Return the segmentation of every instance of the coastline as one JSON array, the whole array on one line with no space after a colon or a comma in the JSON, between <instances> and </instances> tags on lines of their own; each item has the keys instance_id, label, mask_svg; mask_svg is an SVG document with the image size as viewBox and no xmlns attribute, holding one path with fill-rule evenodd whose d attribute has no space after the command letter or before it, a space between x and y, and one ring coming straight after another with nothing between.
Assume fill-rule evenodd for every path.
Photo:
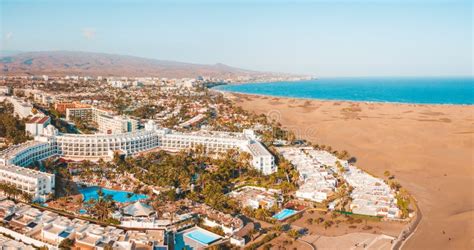
<instances>
[{"instance_id":1,"label":"coastline","mask_svg":"<svg viewBox=\"0 0 474 250\"><path fill-rule=\"evenodd\" d=\"M470 248L474 243L470 236L474 230L472 218L474 206L472 192L466 187L466 183L473 185L473 174L471 153L474 149L474 120L471 116L474 112L474 105L440 104L426 104L322 100L235 93L226 91L224 95L236 104L249 111L266 114L280 122L286 128L315 143L329 145L338 150L346 150L358 158L357 166L383 177L383 171L388 170L396 176L398 181L418 200L418 205L423 212L423 218L419 224L402 244L405 249L434 248ZM447 206L447 204L458 204L455 206Z\"/></svg>"},{"instance_id":2,"label":"coastline","mask_svg":"<svg viewBox=\"0 0 474 250\"><path fill-rule=\"evenodd\" d=\"M367 103L382 103L405 104L430 105L458 105L467 106L474 105L474 98L469 98L470 94L474 94L474 78L470 76L440 77L336 77L305 79L286 80L262 82L250 82L226 83L214 86L208 89L224 93L232 93L283 98L295 98L309 100L332 101L343 101ZM435 91L427 91L431 89Z\"/></svg>"},{"instance_id":3,"label":"coastline","mask_svg":"<svg viewBox=\"0 0 474 250\"><path fill-rule=\"evenodd\" d=\"M356 100L334 99L327 99L315 98L301 97L281 96L277 95L255 94L236 91L230 91L211 88L210 87L209 91L214 91L220 93L224 95L234 95L234 94L251 96L260 97L272 98L293 99L297 99L310 101L327 102L342 102L355 103L378 104L382 104L405 105L411 105L432 106L430 105L437 106L474 106L474 104L464 104L442 103L416 103L402 102L380 101L362 101Z\"/></svg>"}]
</instances>

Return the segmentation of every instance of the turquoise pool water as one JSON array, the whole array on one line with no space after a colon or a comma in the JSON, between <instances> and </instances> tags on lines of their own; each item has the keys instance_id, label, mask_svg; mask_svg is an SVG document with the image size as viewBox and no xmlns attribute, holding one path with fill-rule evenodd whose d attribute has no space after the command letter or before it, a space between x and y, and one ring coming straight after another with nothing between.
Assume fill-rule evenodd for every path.
<instances>
[{"instance_id":1,"label":"turquoise pool water","mask_svg":"<svg viewBox=\"0 0 474 250\"><path fill-rule=\"evenodd\" d=\"M474 77L354 77L352 78L324 78L313 80L290 82L281 82L253 83L233 85L223 85L215 87L215 89L226 91L243 93L267 95L272 96L332 100L338 100L378 102L412 103L431 104L463 104L474 105Z\"/></svg>"},{"instance_id":2,"label":"turquoise pool water","mask_svg":"<svg viewBox=\"0 0 474 250\"><path fill-rule=\"evenodd\" d=\"M298 211L290 209L284 209L278 213L274 215L273 214L273 219L274 218L281 221L297 213Z\"/></svg>"},{"instance_id":3,"label":"turquoise pool water","mask_svg":"<svg viewBox=\"0 0 474 250\"><path fill-rule=\"evenodd\" d=\"M134 202L140 200L149 198L147 197L149 196L142 194L136 194L131 192L116 190L114 190L102 188L102 193L103 191L104 196L109 195L111 195L113 200L116 202L122 202L120 203L129 202ZM86 202L92 199L96 201L99 197L98 192L100 188L101 187L89 187L85 188L79 189L79 191L83 196L83 200Z\"/></svg>"},{"instance_id":4,"label":"turquoise pool water","mask_svg":"<svg viewBox=\"0 0 474 250\"><path fill-rule=\"evenodd\" d=\"M175 242L174 249L182 249L191 250L196 249L203 248L207 246L220 239L222 237L213 233L200 228L196 228L189 231L182 232L175 235Z\"/></svg>"}]
</instances>

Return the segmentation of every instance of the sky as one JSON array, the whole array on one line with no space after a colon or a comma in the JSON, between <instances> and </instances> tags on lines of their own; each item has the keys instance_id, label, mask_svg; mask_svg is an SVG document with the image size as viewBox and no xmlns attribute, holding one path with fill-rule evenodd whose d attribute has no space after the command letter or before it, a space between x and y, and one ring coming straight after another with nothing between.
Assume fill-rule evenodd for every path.
<instances>
[{"instance_id":1,"label":"sky","mask_svg":"<svg viewBox=\"0 0 474 250\"><path fill-rule=\"evenodd\" d=\"M380 0L272 1L268 0L254 1L181 1L149 1L65 0L61 1L47 0L0 0L0 51L38 51L61 50L97 52L138 56L157 59L208 64L222 63L246 69L326 76L470 76L474 73L472 61L473 6L471 1L457 0Z\"/></svg>"}]
</instances>

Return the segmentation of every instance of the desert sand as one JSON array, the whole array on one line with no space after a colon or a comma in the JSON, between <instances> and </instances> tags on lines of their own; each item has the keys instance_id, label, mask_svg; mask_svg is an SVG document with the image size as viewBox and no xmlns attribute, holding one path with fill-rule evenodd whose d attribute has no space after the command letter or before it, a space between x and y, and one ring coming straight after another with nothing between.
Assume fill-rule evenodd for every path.
<instances>
[{"instance_id":1,"label":"desert sand","mask_svg":"<svg viewBox=\"0 0 474 250\"><path fill-rule=\"evenodd\" d=\"M356 157L358 166L377 176L383 176L384 171L389 170L402 185L417 199L423 218L417 229L404 245L403 249L474 249L474 106L436 105L395 104L293 99L234 94L225 94L246 110L267 114L285 127L293 131L300 137L311 141L316 144L330 145L335 150L347 150L351 155Z\"/></svg>"}]
</instances>

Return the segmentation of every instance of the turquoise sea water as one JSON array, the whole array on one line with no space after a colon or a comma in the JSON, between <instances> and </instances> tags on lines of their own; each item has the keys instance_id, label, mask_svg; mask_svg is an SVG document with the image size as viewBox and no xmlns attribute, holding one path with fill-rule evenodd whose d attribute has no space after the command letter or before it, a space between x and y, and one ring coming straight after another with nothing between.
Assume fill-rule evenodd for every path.
<instances>
[{"instance_id":1,"label":"turquoise sea water","mask_svg":"<svg viewBox=\"0 0 474 250\"><path fill-rule=\"evenodd\" d=\"M353 101L376 102L416 103L423 104L465 104L470 105L474 104L474 78L470 77L454 77L450 78L444 77L412 77L386 77L382 78L370 77L365 78L323 78L314 80L287 82L252 83L233 85L221 85L214 88L219 90L242 93L256 94L273 96L303 98L329 100L344 100Z\"/></svg>"},{"instance_id":2,"label":"turquoise sea water","mask_svg":"<svg viewBox=\"0 0 474 250\"><path fill-rule=\"evenodd\" d=\"M144 199L148 199L148 195L138 194L124 191L114 190L102 188L102 193L103 191L104 196L109 195L111 195L113 200L116 202L133 202ZM79 189L79 191L83 196L84 203L92 199L97 200L99 197L98 192L100 188L101 187L89 187L85 188ZM132 195L131 197L127 197L129 193L133 194Z\"/></svg>"}]
</instances>

